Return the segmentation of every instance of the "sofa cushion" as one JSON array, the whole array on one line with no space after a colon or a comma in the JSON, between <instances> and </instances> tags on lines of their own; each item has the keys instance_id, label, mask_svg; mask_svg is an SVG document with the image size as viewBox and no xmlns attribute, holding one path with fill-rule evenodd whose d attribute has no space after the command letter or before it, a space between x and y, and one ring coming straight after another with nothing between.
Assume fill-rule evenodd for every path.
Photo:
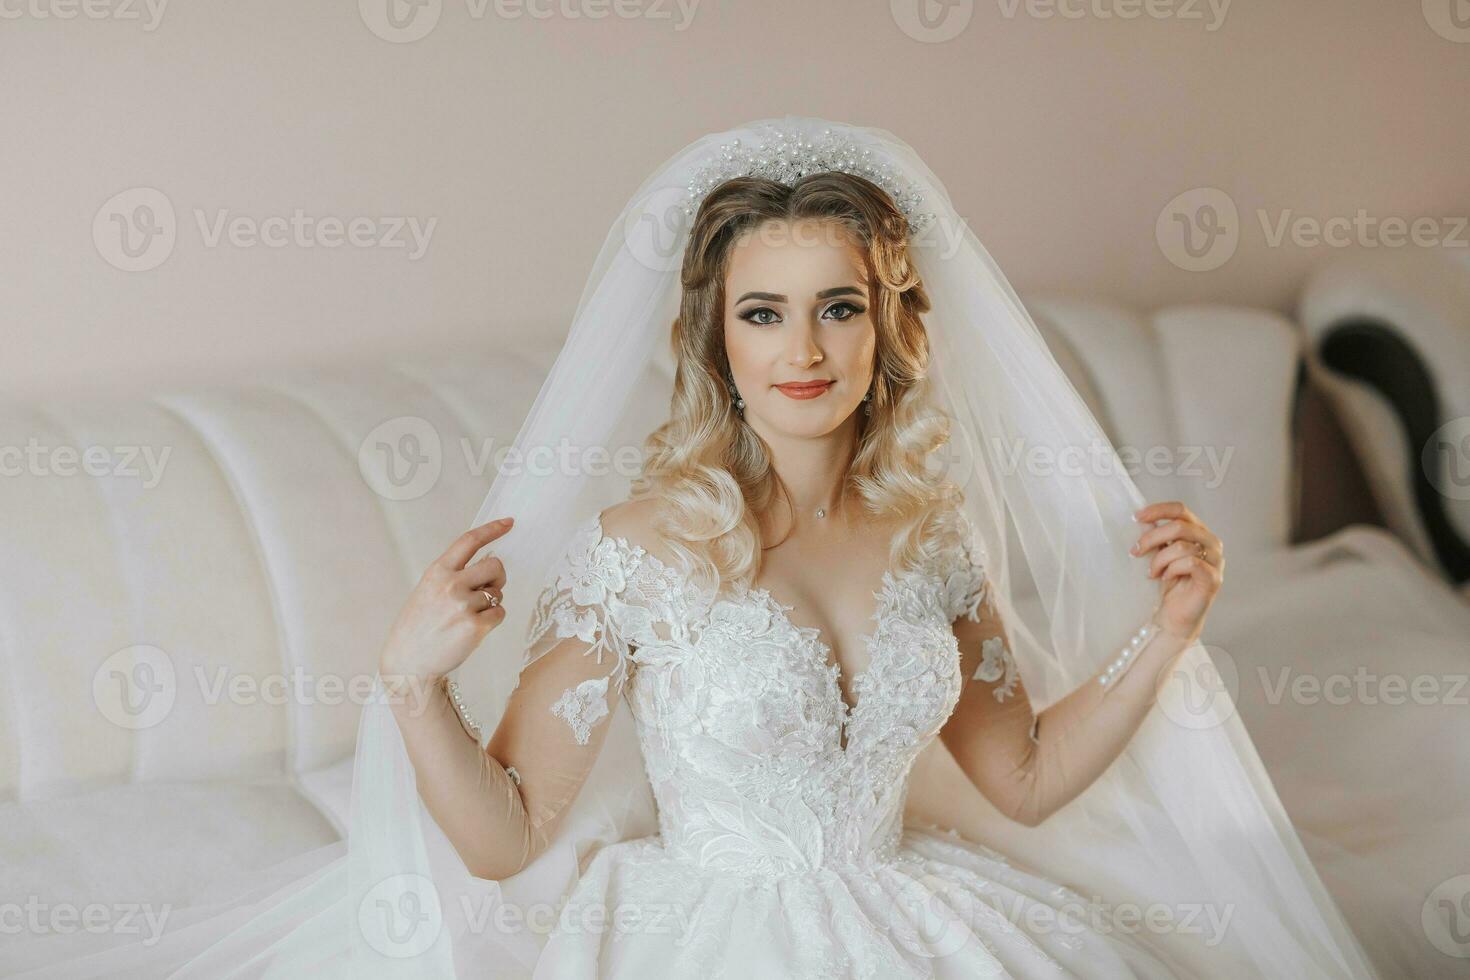
<instances>
[{"instance_id":1,"label":"sofa cushion","mask_svg":"<svg viewBox=\"0 0 1470 980\"><path fill-rule=\"evenodd\" d=\"M0 867L4 868L4 898L9 904L29 903L40 910L43 924L55 906L136 905L182 907L199 898L199 890L225 875L258 870L340 839L328 819L287 783L199 782L126 784L67 797L0 806ZM0 944L9 945L37 938L36 932L25 925L30 913L19 924L8 920L0 930Z\"/></svg>"}]
</instances>

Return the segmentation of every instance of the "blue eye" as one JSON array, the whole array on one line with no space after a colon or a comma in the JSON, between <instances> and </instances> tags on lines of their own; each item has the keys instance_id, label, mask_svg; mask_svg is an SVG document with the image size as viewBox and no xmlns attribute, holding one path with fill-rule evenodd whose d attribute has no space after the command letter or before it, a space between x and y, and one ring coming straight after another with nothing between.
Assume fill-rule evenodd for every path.
<instances>
[{"instance_id":1,"label":"blue eye","mask_svg":"<svg viewBox=\"0 0 1470 980\"><path fill-rule=\"evenodd\" d=\"M823 314L826 318L842 322L864 313L866 308L846 301L839 301L827 307ZM765 326L780 322L779 313L768 307L756 307L744 311L738 314L739 318L756 325ZM834 316L834 311L846 311Z\"/></svg>"},{"instance_id":2,"label":"blue eye","mask_svg":"<svg viewBox=\"0 0 1470 980\"><path fill-rule=\"evenodd\" d=\"M777 321L775 320L761 320L756 318L761 314L769 314L773 317L777 316L776 312L767 307L759 307L739 313L740 318L757 325L768 325Z\"/></svg>"}]
</instances>

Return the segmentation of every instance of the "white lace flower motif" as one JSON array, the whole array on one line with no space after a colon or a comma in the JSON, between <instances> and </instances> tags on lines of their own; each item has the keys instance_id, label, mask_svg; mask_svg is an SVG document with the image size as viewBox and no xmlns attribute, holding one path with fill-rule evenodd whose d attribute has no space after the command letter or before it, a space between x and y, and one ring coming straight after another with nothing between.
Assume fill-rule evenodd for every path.
<instances>
[{"instance_id":1,"label":"white lace flower motif","mask_svg":"<svg viewBox=\"0 0 1470 980\"><path fill-rule=\"evenodd\" d=\"M608 715L606 696L609 678L606 676L583 681L574 688L568 688L550 710L554 715L565 719L572 730L578 744L585 745L589 742L591 726Z\"/></svg>"},{"instance_id":2,"label":"white lace flower motif","mask_svg":"<svg viewBox=\"0 0 1470 980\"><path fill-rule=\"evenodd\" d=\"M565 574L568 580L565 584L570 586L572 599L578 606L598 606L604 603L608 596L621 594L626 584L623 565L620 560L616 541L603 537L591 550L579 549L571 555Z\"/></svg>"},{"instance_id":3,"label":"white lace flower motif","mask_svg":"<svg viewBox=\"0 0 1470 980\"><path fill-rule=\"evenodd\" d=\"M985 570L983 554L970 545L964 545L947 555L939 570L940 588L940 601L951 620L963 617L977 622L980 618L980 606L988 590L988 577Z\"/></svg>"},{"instance_id":4,"label":"white lace flower motif","mask_svg":"<svg viewBox=\"0 0 1470 980\"><path fill-rule=\"evenodd\" d=\"M982 660L971 678L989 683L1004 679L1004 683L997 687L994 693L997 700L1002 701L1013 693L1017 674L1017 668L1001 637L991 637L984 641L981 648Z\"/></svg>"}]
</instances>

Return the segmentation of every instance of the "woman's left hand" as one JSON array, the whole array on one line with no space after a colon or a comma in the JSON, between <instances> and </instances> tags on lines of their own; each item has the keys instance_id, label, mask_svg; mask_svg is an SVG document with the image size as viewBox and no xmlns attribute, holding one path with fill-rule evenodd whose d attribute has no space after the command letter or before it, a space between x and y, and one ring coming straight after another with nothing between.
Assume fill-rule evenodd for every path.
<instances>
[{"instance_id":1,"label":"woman's left hand","mask_svg":"<svg viewBox=\"0 0 1470 980\"><path fill-rule=\"evenodd\" d=\"M1163 629L1191 643L1200 637L1205 617L1223 582L1224 558L1221 540L1179 500L1149 504L1134 514L1135 518L1146 526L1160 520L1166 522L1146 528L1130 552L1138 557L1152 553L1148 576L1160 579L1162 601L1156 618Z\"/></svg>"}]
</instances>

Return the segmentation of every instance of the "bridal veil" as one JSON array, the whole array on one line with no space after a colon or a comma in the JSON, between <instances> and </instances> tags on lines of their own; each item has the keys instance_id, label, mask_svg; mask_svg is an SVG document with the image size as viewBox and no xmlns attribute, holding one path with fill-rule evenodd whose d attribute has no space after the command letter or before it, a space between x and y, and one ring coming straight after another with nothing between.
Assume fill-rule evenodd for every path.
<instances>
[{"instance_id":1,"label":"bridal veil","mask_svg":"<svg viewBox=\"0 0 1470 980\"><path fill-rule=\"evenodd\" d=\"M1002 273L955 209L942 183L907 144L884 130L785 115L696 139L657 168L612 224L586 285L565 343L472 523L513 515L516 527L491 548L507 566L506 619L458 673L460 689L488 739L517 678L535 595L581 519L626 497L628 476L619 447L638 447L669 404L668 342L679 299L683 239L702 194L721 179L746 173L786 180L829 169L857 173L884 187L910 217L910 248L933 305L924 320L930 336L934 408L952 419L951 452L939 462L963 488L966 514L977 531L1019 669L1037 712L1091 678L1149 615L1159 589L1128 550L1140 531L1131 514L1146 502ZM390 708L375 696L360 720L348 839L236 885L220 903L183 914L193 922L150 948L122 947L41 970L35 976L322 977L528 976L543 938L521 918L551 915L593 847L655 831L648 784L627 712L619 712L593 773L549 849L519 874L500 883L473 878L424 809ZM1368 961L1312 866L1225 691L1204 646L1194 644L1159 688L1159 702L1120 758L1081 796L1006 851L1083 894L1176 910L1202 905L1227 910L1229 926L1212 946L1188 930L1154 938L1203 977L1373 977ZM426 924L405 938L384 925L381 908L391 908Z\"/></svg>"}]
</instances>

